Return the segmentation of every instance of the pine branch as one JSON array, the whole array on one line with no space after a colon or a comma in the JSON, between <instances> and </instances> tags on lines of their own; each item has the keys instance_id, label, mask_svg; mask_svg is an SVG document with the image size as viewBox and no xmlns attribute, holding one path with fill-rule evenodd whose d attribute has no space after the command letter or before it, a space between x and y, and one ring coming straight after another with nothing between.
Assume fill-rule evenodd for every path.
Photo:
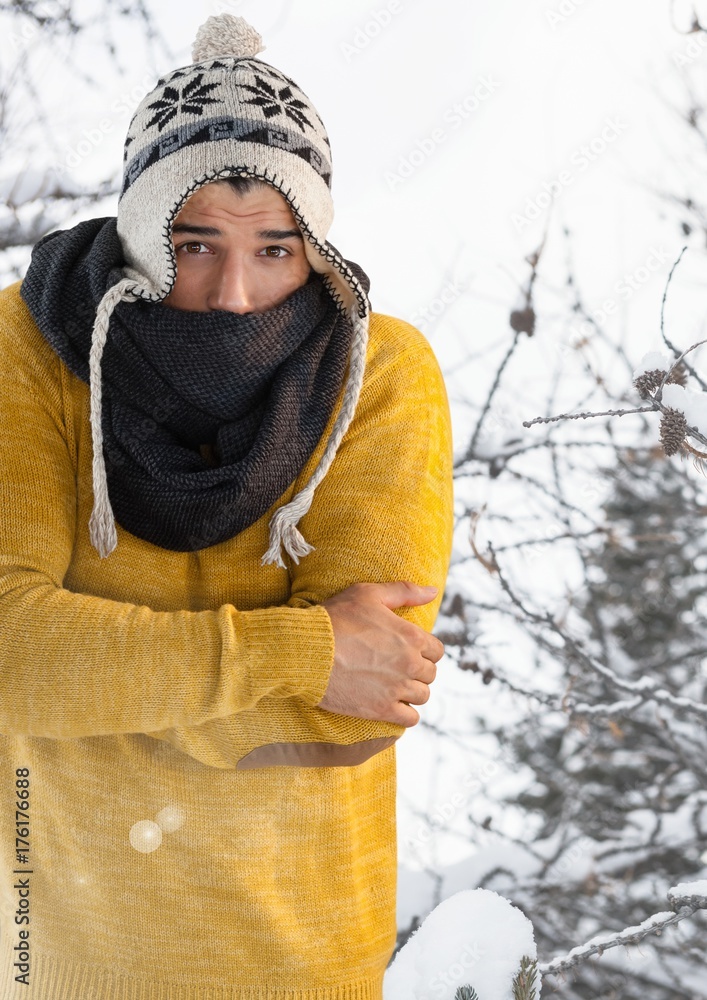
<instances>
[{"instance_id":1,"label":"pine branch","mask_svg":"<svg viewBox=\"0 0 707 1000\"><path fill-rule=\"evenodd\" d=\"M537 985L538 967L537 960L533 960L528 956L524 956L521 961L521 965L520 970L513 982L513 1000L536 1000L537 994Z\"/></svg>"}]
</instances>

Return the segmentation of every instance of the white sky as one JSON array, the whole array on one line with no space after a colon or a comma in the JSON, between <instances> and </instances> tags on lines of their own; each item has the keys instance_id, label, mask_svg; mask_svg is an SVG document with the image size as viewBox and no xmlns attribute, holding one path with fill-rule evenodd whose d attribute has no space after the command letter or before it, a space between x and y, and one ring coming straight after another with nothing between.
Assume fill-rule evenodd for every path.
<instances>
[{"instance_id":1,"label":"white sky","mask_svg":"<svg viewBox=\"0 0 707 1000\"><path fill-rule=\"evenodd\" d=\"M190 61L190 48L198 26L210 14L224 10L247 17L262 34L266 47L261 56L292 76L313 100L328 128L333 146L336 217L330 237L345 255L361 264L371 277L373 308L414 320L427 333L447 371L480 344L506 336L508 311L516 294L516 281L526 278L525 256L540 244L548 218L546 186L564 176L553 210L546 259L562 261L561 225L569 225L575 236L573 251L585 298L592 309L615 296L614 285L663 246L664 264L632 300L631 313L647 332L654 319L668 268L683 243L674 224L661 223L652 189L665 189L678 175L667 151L685 141L659 94L681 100L674 55L707 36L682 36L671 26L671 0L474 0L463 6L456 0L347 0L346 5L316 0L158 0L152 4L177 57L158 66L160 73ZM56 95L67 141L60 160L102 122L109 122L99 144L75 167L75 178L87 181L119 169L130 107L155 78L152 68L131 58L136 41L129 31L115 41L129 73L107 87ZM455 299L436 325L419 317L451 282L446 297ZM690 22L687 0L678 0L675 19L683 27ZM540 200L536 221L517 223L532 201ZM580 147L594 143L585 159Z\"/></svg>"},{"instance_id":2,"label":"white sky","mask_svg":"<svg viewBox=\"0 0 707 1000\"><path fill-rule=\"evenodd\" d=\"M197 26L210 14L224 10L245 16L262 34L266 47L261 56L291 75L313 100L327 126L333 144L335 217L331 241L370 273L374 308L417 320L448 368L491 331L503 336L515 286L507 271L525 278L524 257L540 244L548 217L545 186L564 176L552 213L551 238L564 223L573 229L575 261L589 304L599 306L623 275L641 266L662 240L673 261L682 242L675 228L662 226L649 188L664 188L675 173L666 152L684 140L658 95L680 95L672 56L704 36L682 36L671 27L670 0L474 0L463 6L456 0L347 0L346 5L316 0L153 0L177 61L163 59L159 73L187 62ZM128 71L123 80L105 78L108 87L56 92L57 111L67 143L58 156L46 150L47 162L63 161L89 131L105 128L100 140L74 170L76 179L89 181L120 168L129 108L155 79L153 69L130 55L139 48L128 30L114 40ZM435 329L419 317L451 280L455 300ZM667 264L631 305L645 304L646 323L664 283ZM531 202L541 199L537 221L516 224ZM682 27L689 23L688 0L678 0L675 18ZM550 238L545 256L562 253L561 240ZM579 148L594 142L594 151L584 158Z\"/></svg>"}]
</instances>

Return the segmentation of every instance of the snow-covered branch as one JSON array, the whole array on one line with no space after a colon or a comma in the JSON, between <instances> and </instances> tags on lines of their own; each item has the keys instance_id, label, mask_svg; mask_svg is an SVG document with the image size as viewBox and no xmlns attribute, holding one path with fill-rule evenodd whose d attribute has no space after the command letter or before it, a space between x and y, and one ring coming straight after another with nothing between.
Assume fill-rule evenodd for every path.
<instances>
[{"instance_id":1,"label":"snow-covered branch","mask_svg":"<svg viewBox=\"0 0 707 1000\"><path fill-rule=\"evenodd\" d=\"M707 881L698 881L691 883L682 883L670 889L668 893L668 899L674 909L654 914L643 921L640 925L628 927L619 932L596 935L588 942L571 950L568 954L539 965L539 972L543 977L564 972L595 955L601 956L604 952L612 948L637 944L648 936L661 934L664 929L692 916L697 910L707 908Z\"/></svg>"}]
</instances>

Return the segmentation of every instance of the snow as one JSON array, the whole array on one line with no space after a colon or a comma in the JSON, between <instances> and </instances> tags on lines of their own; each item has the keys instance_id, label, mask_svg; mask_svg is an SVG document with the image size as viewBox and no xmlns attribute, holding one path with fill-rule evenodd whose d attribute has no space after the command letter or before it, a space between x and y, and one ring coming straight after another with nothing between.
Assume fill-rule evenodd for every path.
<instances>
[{"instance_id":1,"label":"snow","mask_svg":"<svg viewBox=\"0 0 707 1000\"><path fill-rule=\"evenodd\" d=\"M682 386L675 384L670 384L663 387L662 401L665 405L683 412L689 426L697 428L703 435L707 436L707 393L691 391Z\"/></svg>"},{"instance_id":2,"label":"snow","mask_svg":"<svg viewBox=\"0 0 707 1000\"><path fill-rule=\"evenodd\" d=\"M504 897L485 889L459 891L438 905L403 947L387 971L384 980L384 1000L427 1000L431 995L443 1000L453 1000L458 986L471 985L483 1000L507 1000L512 994L512 984L519 971L522 957L537 958L532 923Z\"/></svg>"},{"instance_id":3,"label":"snow","mask_svg":"<svg viewBox=\"0 0 707 1000\"><path fill-rule=\"evenodd\" d=\"M73 181L69 176L59 177L55 171L51 169L39 170L30 168L24 170L19 174L15 172L0 178L0 201L8 203L16 208L33 201L55 197L88 194L91 189L82 186Z\"/></svg>"},{"instance_id":4,"label":"snow","mask_svg":"<svg viewBox=\"0 0 707 1000\"><path fill-rule=\"evenodd\" d=\"M657 370L667 372L673 364L673 359L666 354L656 351L652 351L645 354L633 374L634 379L649 372Z\"/></svg>"},{"instance_id":5,"label":"snow","mask_svg":"<svg viewBox=\"0 0 707 1000\"><path fill-rule=\"evenodd\" d=\"M660 933L663 927L676 921L675 913L671 910L666 910L660 913L654 913L633 927L627 927L623 930L618 932L612 931L596 934L584 944L579 945L561 957L556 958L539 966L540 973L544 976L563 969L568 969L593 955L601 955L609 948L614 948L620 945L637 944L651 934Z\"/></svg>"},{"instance_id":6,"label":"snow","mask_svg":"<svg viewBox=\"0 0 707 1000\"><path fill-rule=\"evenodd\" d=\"M668 890L668 897L673 905L694 902L700 899L707 904L707 879L681 883Z\"/></svg>"},{"instance_id":7,"label":"snow","mask_svg":"<svg viewBox=\"0 0 707 1000\"><path fill-rule=\"evenodd\" d=\"M585 958L597 953L601 954L603 950L617 945L634 943L634 939L638 940L675 918L675 913L670 910L654 914L647 918L638 925L629 927L620 932L606 932L595 935L585 943L574 948L561 958L556 958L540 967L543 972L549 971L551 967L556 967L561 963L568 967L574 964L571 960Z\"/></svg>"}]
</instances>

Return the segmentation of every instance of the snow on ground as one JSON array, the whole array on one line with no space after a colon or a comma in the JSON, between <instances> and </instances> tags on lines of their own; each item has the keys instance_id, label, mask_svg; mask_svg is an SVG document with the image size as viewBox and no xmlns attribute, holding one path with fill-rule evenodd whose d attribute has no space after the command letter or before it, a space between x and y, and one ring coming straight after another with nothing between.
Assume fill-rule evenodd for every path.
<instances>
[{"instance_id":1,"label":"snow on ground","mask_svg":"<svg viewBox=\"0 0 707 1000\"><path fill-rule=\"evenodd\" d=\"M536 952L532 924L521 912L502 896L488 890L479 889L455 893L437 906L399 952L386 973L384 984L384 1000L425 1000L432 996L445 1000L454 1000L457 987L471 985L482 1000L510 1000L514 978L519 974L523 958L536 959Z\"/></svg>"}]
</instances>

